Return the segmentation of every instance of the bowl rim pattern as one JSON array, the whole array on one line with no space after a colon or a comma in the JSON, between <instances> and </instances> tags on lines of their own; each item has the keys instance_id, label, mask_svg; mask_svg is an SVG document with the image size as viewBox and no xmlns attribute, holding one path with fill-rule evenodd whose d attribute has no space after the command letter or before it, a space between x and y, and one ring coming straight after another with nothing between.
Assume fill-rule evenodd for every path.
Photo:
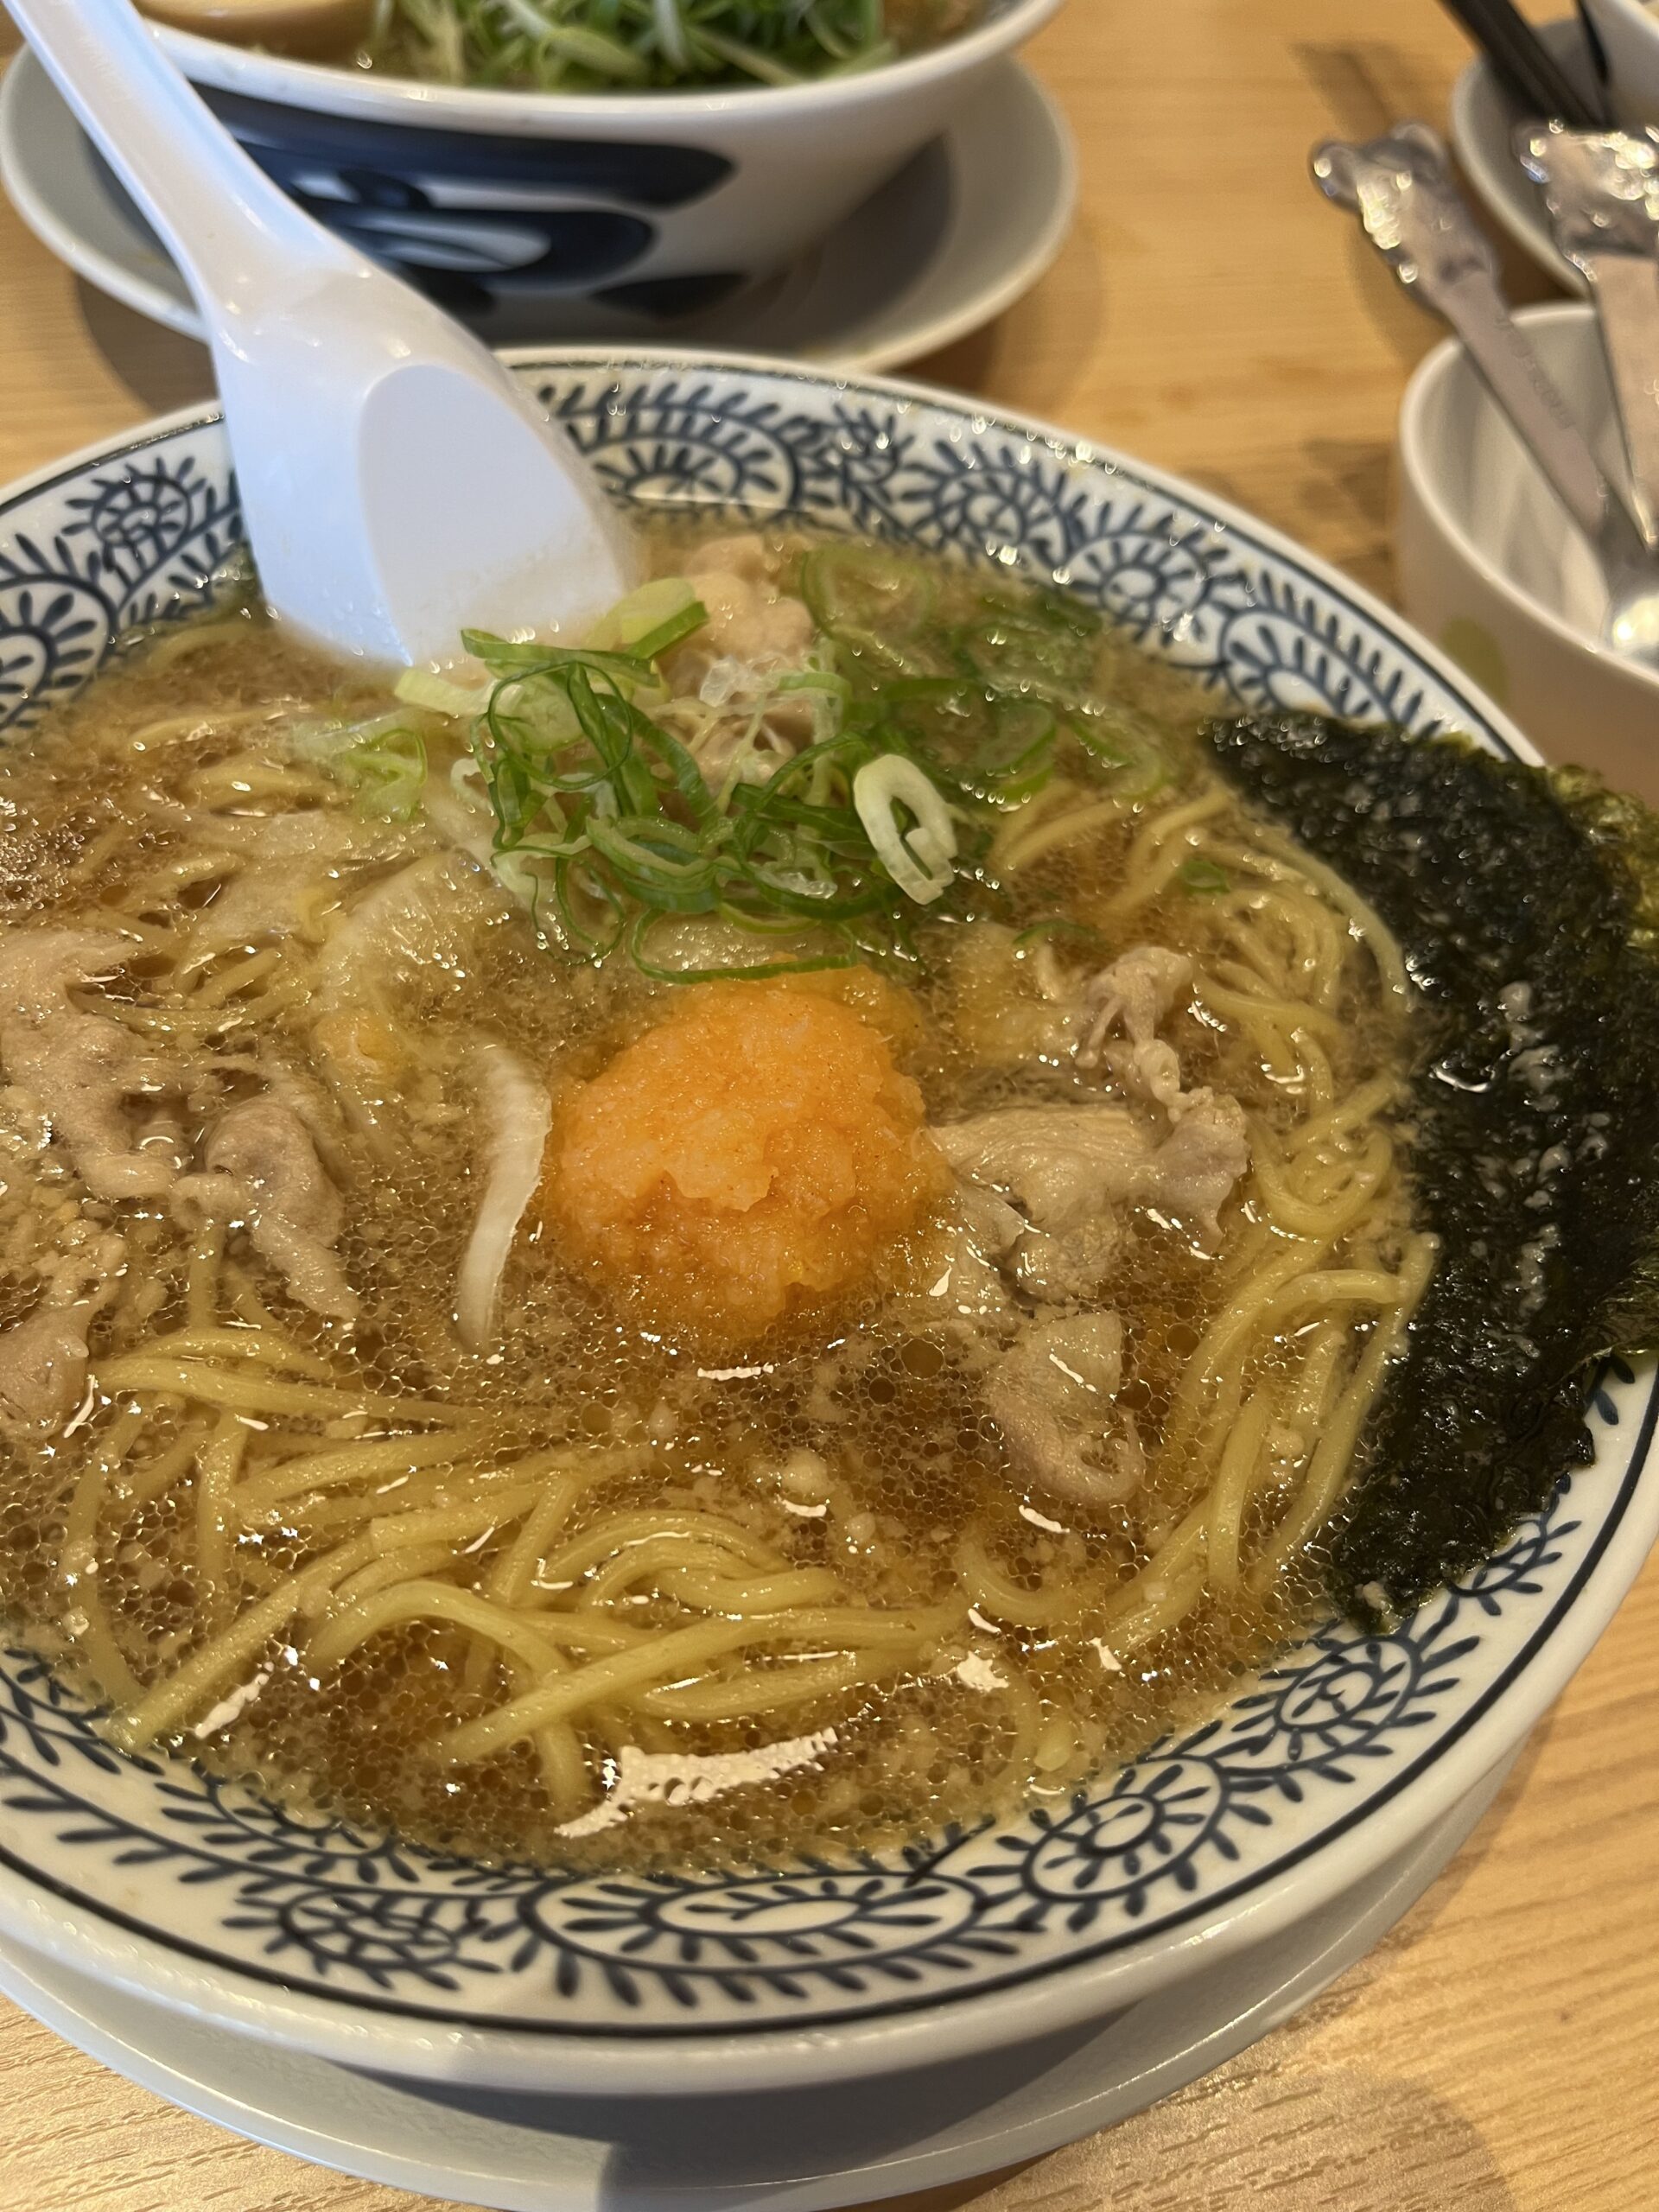
<instances>
[{"instance_id":1,"label":"bowl rim pattern","mask_svg":"<svg viewBox=\"0 0 1659 2212\"><path fill-rule=\"evenodd\" d=\"M99 1883L81 1889L16 1846L18 1792L49 1798L92 1732L15 1656L0 1662L0 1754L40 1733L21 1770L0 1763L0 1928L58 1957L267 2037L360 2063L490 2082L727 2089L939 2059L1088 2018L1281 1928L1346 1889L1454 1802L1536 1719L1601 1630L1659 1528L1659 1483L1641 1479L1659 1406L1652 1377L1608 1375L1594 1402L1599 1458L1458 1589L1431 1599L1395 1638L1317 1636L1217 1717L1078 1795L1070 1815L1014 1830L949 1838L920 1856L659 1885L587 1878L550 1885L568 1909L550 1942L531 1884L447 1878L441 1906L500 1962L516 1943L568 1980L537 2018L448 2001L439 1974L420 2003L391 1990L424 1970L385 1965L386 1932L413 1895L383 1840L357 1839L353 1899L378 1884L370 1967L332 1957L315 1927L319 1836L226 1804L178 1764L107 1784L191 1802L170 1815L203 1834L242 1823L245 1940L195 1939L118 1901L149 1891L133 1869L156 1826L106 1837ZM632 496L687 482L728 515L784 511L983 553L1023 546L1173 658L1224 674L1237 697L1382 705L1424 729L1452 718L1500 750L1535 757L1453 665L1357 585L1210 493L1049 425L929 387L675 348L520 348L507 356ZM0 493L0 708L21 593L45 620L47 582L73 613L99 589L113 611L206 588L234 527L214 411L194 408L86 448ZM892 1902L944 1917L873 1961ZM203 1898L219 1869L178 1874L175 1897ZM862 1954L842 1944L849 1896ZM1277 1821L1284 1848L1252 1848Z\"/></svg>"}]
</instances>

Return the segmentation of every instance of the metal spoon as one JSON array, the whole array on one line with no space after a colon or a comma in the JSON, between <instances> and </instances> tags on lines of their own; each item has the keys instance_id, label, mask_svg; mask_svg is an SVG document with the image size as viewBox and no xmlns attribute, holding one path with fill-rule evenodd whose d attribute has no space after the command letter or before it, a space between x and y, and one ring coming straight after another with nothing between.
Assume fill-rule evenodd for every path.
<instances>
[{"instance_id":1,"label":"metal spoon","mask_svg":"<svg viewBox=\"0 0 1659 2212\"><path fill-rule=\"evenodd\" d=\"M1651 539L1659 525L1659 148L1649 138L1618 132L1580 132L1554 124L1518 126L1513 137L1516 158L1541 189L1560 250L1585 276L1594 304L1621 423L1638 518Z\"/></svg>"},{"instance_id":2,"label":"metal spoon","mask_svg":"<svg viewBox=\"0 0 1659 2212\"><path fill-rule=\"evenodd\" d=\"M639 567L634 547L576 449L489 353L423 299L314 222L242 152L174 67L127 0L12 0L11 14L178 262L207 325L251 543L268 602L299 630L334 650L380 662L410 664L454 658L463 626L525 635L554 627L575 632L628 590Z\"/></svg>"},{"instance_id":3,"label":"metal spoon","mask_svg":"<svg viewBox=\"0 0 1659 2212\"><path fill-rule=\"evenodd\" d=\"M1655 537L1633 516L1605 477L1577 423L1510 315L1497 281L1495 256L1450 176L1446 149L1436 134L1421 124L1408 123L1363 145L1332 141L1317 147L1311 160L1314 181L1328 197L1357 213L1370 238L1410 294L1447 321L1463 341L1475 366L1598 560L1609 591L1603 639L1622 653L1659 667L1659 566Z\"/></svg>"}]
</instances>

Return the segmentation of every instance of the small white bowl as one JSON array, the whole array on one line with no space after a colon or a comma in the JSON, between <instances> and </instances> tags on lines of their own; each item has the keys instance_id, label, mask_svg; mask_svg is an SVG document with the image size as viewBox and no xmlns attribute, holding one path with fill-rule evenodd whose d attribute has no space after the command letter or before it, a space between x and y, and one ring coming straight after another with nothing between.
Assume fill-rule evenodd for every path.
<instances>
[{"instance_id":1,"label":"small white bowl","mask_svg":"<svg viewBox=\"0 0 1659 2212\"><path fill-rule=\"evenodd\" d=\"M1586 0L1585 14L1605 54L1615 112L1621 122L1629 124L1659 123L1659 18L1640 0Z\"/></svg>"},{"instance_id":2,"label":"small white bowl","mask_svg":"<svg viewBox=\"0 0 1659 2212\"><path fill-rule=\"evenodd\" d=\"M982 23L959 37L866 72L791 85L636 92L554 93L437 85L284 58L161 26L162 42L247 150L315 218L405 276L451 311L471 316L576 300L664 323L709 308L791 263L822 238L948 126L963 105L1057 11L1063 0L989 0Z\"/></svg>"},{"instance_id":3,"label":"small white bowl","mask_svg":"<svg viewBox=\"0 0 1659 2212\"><path fill-rule=\"evenodd\" d=\"M1659 676L1613 652L1599 641L1605 595L1592 557L1457 342L1447 341L1423 362L1408 385L1401 415L1395 552L1399 594L1406 614L1510 712L1547 759L1592 767L1614 785L1659 804ZM1607 468L1617 467L1618 426L1592 311L1577 304L1529 308L1516 317Z\"/></svg>"}]
</instances>

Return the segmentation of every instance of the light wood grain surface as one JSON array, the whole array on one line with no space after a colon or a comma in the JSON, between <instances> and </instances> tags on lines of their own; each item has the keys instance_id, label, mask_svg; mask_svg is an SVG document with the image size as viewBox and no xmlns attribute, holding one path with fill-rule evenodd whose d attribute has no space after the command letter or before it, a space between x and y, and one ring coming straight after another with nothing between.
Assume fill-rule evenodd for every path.
<instances>
[{"instance_id":1,"label":"light wood grain surface","mask_svg":"<svg viewBox=\"0 0 1659 2212\"><path fill-rule=\"evenodd\" d=\"M998 2180L906 2201L912 2212L1652 2212L1659 2194L1659 1562L1657 1558L1450 1870L1378 1950L1299 2018L1212 2076L1131 2122ZM1222 491L1387 591L1391 428L1405 377L1436 335L1305 182L1306 149L1324 134L1367 135L1408 113L1439 118L1466 50L1428 0L1075 0L1033 54L1077 131L1084 176L1081 219L1057 267L1022 308L918 372L1117 443ZM432 2201L335 2176L226 2134L110 2075L0 2000L0 2212L436 2212ZM210 389L201 353L99 298L61 270L0 202L0 482ZM1523 297L1546 289L1510 263Z\"/></svg>"}]
</instances>

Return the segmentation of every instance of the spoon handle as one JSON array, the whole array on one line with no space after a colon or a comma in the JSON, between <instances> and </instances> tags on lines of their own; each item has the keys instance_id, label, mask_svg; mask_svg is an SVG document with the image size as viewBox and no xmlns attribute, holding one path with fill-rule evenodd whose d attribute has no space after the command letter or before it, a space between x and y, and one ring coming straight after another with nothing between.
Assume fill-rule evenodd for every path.
<instances>
[{"instance_id":1,"label":"spoon handle","mask_svg":"<svg viewBox=\"0 0 1659 2212\"><path fill-rule=\"evenodd\" d=\"M1586 255L1581 264L1592 289L1610 379L1613 386L1634 495L1644 533L1652 540L1659 531L1659 270L1651 259L1637 254L1617 251Z\"/></svg>"},{"instance_id":2,"label":"spoon handle","mask_svg":"<svg viewBox=\"0 0 1659 2212\"><path fill-rule=\"evenodd\" d=\"M1331 140L1315 149L1311 163L1314 181L1325 195L1357 215L1367 237L1408 293L1444 319L1462 340L1474 365L1571 518L1605 564L1620 565L1643 556L1637 528L1603 475L1585 437L1525 337L1511 319L1500 286L1492 250L1450 175L1444 145L1427 126L1409 122L1363 145Z\"/></svg>"},{"instance_id":3,"label":"spoon handle","mask_svg":"<svg viewBox=\"0 0 1659 2212\"><path fill-rule=\"evenodd\" d=\"M1468 270L1442 286L1420 288L1424 303L1438 310L1462 341L1480 375L1578 528L1593 546L1601 544L1611 518L1623 514L1583 435L1522 333L1514 325L1495 278L1484 270Z\"/></svg>"},{"instance_id":4,"label":"spoon handle","mask_svg":"<svg viewBox=\"0 0 1659 2212\"><path fill-rule=\"evenodd\" d=\"M234 343L238 306L255 296L269 297L274 283L292 287L296 267L315 272L361 268L360 257L304 214L220 127L128 0L12 0L10 13L81 124L97 143L177 262L216 340Z\"/></svg>"}]
</instances>

